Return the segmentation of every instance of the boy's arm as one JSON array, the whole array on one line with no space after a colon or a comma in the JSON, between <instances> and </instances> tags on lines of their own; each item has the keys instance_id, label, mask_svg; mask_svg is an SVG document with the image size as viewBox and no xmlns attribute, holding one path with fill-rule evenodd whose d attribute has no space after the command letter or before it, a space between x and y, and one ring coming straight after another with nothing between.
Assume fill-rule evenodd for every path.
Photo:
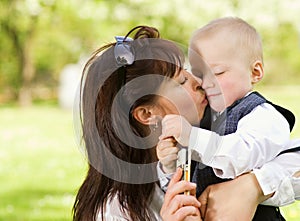
<instances>
[{"instance_id":1,"label":"boy's arm","mask_svg":"<svg viewBox=\"0 0 300 221\"><path fill-rule=\"evenodd\" d=\"M300 152L294 152L290 153L286 153L278 156L273 160L263 165L260 169L256 169L252 172L255 174L258 181L265 196L269 194L274 193L272 197L262 203L262 204L266 205L279 206L283 206L291 203L295 201L295 199L300 199L300 178L299 174L300 168L299 161L300 163ZM294 142L296 141L298 146L300 146L300 140L293 140L289 146L290 148L295 146Z\"/></svg>"},{"instance_id":2,"label":"boy's arm","mask_svg":"<svg viewBox=\"0 0 300 221\"><path fill-rule=\"evenodd\" d=\"M285 118L270 105L268 104L264 104L254 109L251 113L242 118L239 122L236 132L228 135L222 136L210 131L194 127L191 130L189 141L189 146L192 150L192 159L203 163L213 168L216 175L222 178L233 178L244 173L260 167L265 163L275 158L281 151L285 149L290 137L289 125Z\"/></svg>"},{"instance_id":3,"label":"boy's arm","mask_svg":"<svg viewBox=\"0 0 300 221\"><path fill-rule=\"evenodd\" d=\"M169 183L176 169L176 165L177 155L179 150L176 146L177 142L172 138L164 138L166 139L159 140L159 141L156 147L156 153L159 160L157 166L157 173L160 186L163 191L166 191Z\"/></svg>"},{"instance_id":4,"label":"boy's arm","mask_svg":"<svg viewBox=\"0 0 300 221\"><path fill-rule=\"evenodd\" d=\"M160 162L158 162L157 167L157 173L160 186L160 187L165 193L167 190L167 186L168 188L169 183L172 178L174 174L175 173L171 173L167 174L162 170L162 166Z\"/></svg>"}]
</instances>

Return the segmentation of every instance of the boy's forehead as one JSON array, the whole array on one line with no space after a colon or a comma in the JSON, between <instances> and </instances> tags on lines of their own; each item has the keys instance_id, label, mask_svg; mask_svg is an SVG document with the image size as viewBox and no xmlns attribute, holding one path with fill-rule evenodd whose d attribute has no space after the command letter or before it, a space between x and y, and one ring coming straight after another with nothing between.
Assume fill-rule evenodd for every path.
<instances>
[{"instance_id":1,"label":"boy's forehead","mask_svg":"<svg viewBox=\"0 0 300 221\"><path fill-rule=\"evenodd\" d=\"M200 75L202 76L207 74L211 74L212 72L209 66L206 62L201 56L201 55L193 50L190 50L189 53L189 61L191 66L191 70L193 74L197 76Z\"/></svg>"},{"instance_id":2,"label":"boy's forehead","mask_svg":"<svg viewBox=\"0 0 300 221\"><path fill-rule=\"evenodd\" d=\"M243 55L247 54L246 47L240 47L240 45L236 38L230 38L228 36L221 40L220 41L219 37L215 38L210 38L198 39L194 41L189 45L188 56L191 65L195 65L192 63L199 63L196 61L201 58L205 60L209 64L210 68L213 64L217 65L228 62L228 60L237 60Z\"/></svg>"},{"instance_id":3,"label":"boy's forehead","mask_svg":"<svg viewBox=\"0 0 300 221\"><path fill-rule=\"evenodd\" d=\"M219 47L223 45L227 48L235 48L237 42L238 36L237 36L226 29L218 29L220 30L216 30L209 32L202 32L196 33L191 37L190 42L189 49L191 49L199 53L202 48L205 47L214 48L212 47L217 46Z\"/></svg>"}]
</instances>

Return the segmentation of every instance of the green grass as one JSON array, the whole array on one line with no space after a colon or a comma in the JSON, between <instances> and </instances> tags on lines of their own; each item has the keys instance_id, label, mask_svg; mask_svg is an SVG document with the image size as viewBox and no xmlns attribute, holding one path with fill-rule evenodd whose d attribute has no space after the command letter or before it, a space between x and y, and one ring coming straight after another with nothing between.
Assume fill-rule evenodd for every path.
<instances>
[{"instance_id":1,"label":"green grass","mask_svg":"<svg viewBox=\"0 0 300 221\"><path fill-rule=\"evenodd\" d=\"M71 208L74 201L74 197L78 188L84 177L86 168L84 158L76 144L75 137L73 132L72 113L49 106L36 106L34 107L25 109L5 107L0 109L0 174L0 220L11 221L29 221L71 220Z\"/></svg>"},{"instance_id":2,"label":"green grass","mask_svg":"<svg viewBox=\"0 0 300 221\"><path fill-rule=\"evenodd\" d=\"M0 201L0 221L58 221L71 220L71 210L75 195L77 190L84 178L86 169L86 163L84 157L78 148L73 130L73 122L72 112L62 110L52 105L44 105L40 104L29 108L22 109L15 106L8 106L0 107ZM300 87L292 87L272 88L264 87L264 90L260 89L269 99L290 109L296 114L297 119L300 119L300 95L299 91ZM295 221L300 219L300 201L281 209L285 215L287 221ZM300 137L300 129L297 124L292 135L294 137Z\"/></svg>"}]
</instances>

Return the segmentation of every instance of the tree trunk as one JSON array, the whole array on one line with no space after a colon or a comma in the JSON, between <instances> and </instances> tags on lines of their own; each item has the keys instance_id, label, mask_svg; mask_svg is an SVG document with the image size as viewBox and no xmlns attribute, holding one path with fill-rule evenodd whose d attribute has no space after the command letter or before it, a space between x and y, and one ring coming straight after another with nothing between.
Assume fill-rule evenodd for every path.
<instances>
[{"instance_id":1,"label":"tree trunk","mask_svg":"<svg viewBox=\"0 0 300 221\"><path fill-rule=\"evenodd\" d=\"M20 66L21 64L21 85L18 96L18 100L20 105L23 106L30 106L32 103L32 81L34 77L35 73L35 67L33 63L33 35L30 34L24 43L24 47L22 51L22 60Z\"/></svg>"},{"instance_id":2,"label":"tree trunk","mask_svg":"<svg viewBox=\"0 0 300 221\"><path fill-rule=\"evenodd\" d=\"M28 26L28 30L24 32L22 38L20 32L18 32L18 28L13 25L7 20L1 22L1 25L11 39L16 52L16 55L18 59L18 63L20 75L19 82L20 82L18 90L18 101L21 106L30 106L32 103L32 81L34 77L35 73L35 67L33 62L34 42L34 34L36 26L37 18L35 15L31 19L30 25Z\"/></svg>"}]
</instances>

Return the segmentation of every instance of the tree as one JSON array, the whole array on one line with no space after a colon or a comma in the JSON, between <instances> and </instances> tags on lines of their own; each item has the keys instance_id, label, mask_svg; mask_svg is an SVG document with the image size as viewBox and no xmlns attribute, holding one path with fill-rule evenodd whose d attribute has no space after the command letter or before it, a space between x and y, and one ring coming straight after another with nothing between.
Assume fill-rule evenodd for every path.
<instances>
[{"instance_id":1,"label":"tree","mask_svg":"<svg viewBox=\"0 0 300 221\"><path fill-rule=\"evenodd\" d=\"M0 4L0 19L1 31L4 35L0 37L3 42L7 42L7 45L1 45L1 52L4 57L10 57L10 61L7 59L1 62L0 66L1 74L6 76L1 78L5 80L4 85L10 85L10 89L18 99L20 105L25 106L30 105L32 101L32 90L38 78L44 80L43 84L49 84L49 81L57 81L58 73L65 64L76 61L82 52L83 45L90 45L94 30L87 18L81 18L78 10L82 1L68 1L26 0L3 0ZM9 67L12 62L17 68Z\"/></svg>"},{"instance_id":2,"label":"tree","mask_svg":"<svg viewBox=\"0 0 300 221\"><path fill-rule=\"evenodd\" d=\"M128 30L137 25L147 25L156 27L160 30L162 37L175 41L183 45L183 50L187 49L188 41L193 31L215 18L229 15L238 16L246 20L255 26L263 36L266 57L272 74L272 81L269 77L265 82L276 82L282 75L282 66L289 67L290 73L294 73L294 83L300 80L296 74L299 69L299 47L294 47L296 40L298 45L299 27L295 18L299 15L300 4L292 0L282 1L275 1L279 4L272 4L268 1L255 0L250 4L245 0L186 1L178 0L167 1L151 0L63 0L0 0L0 57L0 103L1 101L1 93L6 90L13 94L13 99L18 98L21 104L31 104L32 93L36 87L45 87L54 98L60 72L67 63L76 63L81 55L89 54L104 43L114 41L113 36L126 34ZM293 48L288 47L283 48L282 39L286 46L293 45ZM282 52L288 55L282 59ZM33 93L34 98L36 98L37 93ZM284 59L285 65L280 64ZM249 11L256 11L250 14Z\"/></svg>"},{"instance_id":3,"label":"tree","mask_svg":"<svg viewBox=\"0 0 300 221\"><path fill-rule=\"evenodd\" d=\"M17 69L20 74L18 85L19 89L19 98L20 104L25 105L29 105L31 102L30 85L33 78L35 74L35 67L33 63L33 51L34 36L36 32L36 28L38 20L38 15L37 11L33 8L28 10L21 10L27 5L23 5L21 1L4 1L0 4L6 4L5 10L1 10L1 26L3 31L12 42L12 47L13 47L17 62L16 62L18 67ZM1 7L2 9L5 7Z\"/></svg>"}]
</instances>

